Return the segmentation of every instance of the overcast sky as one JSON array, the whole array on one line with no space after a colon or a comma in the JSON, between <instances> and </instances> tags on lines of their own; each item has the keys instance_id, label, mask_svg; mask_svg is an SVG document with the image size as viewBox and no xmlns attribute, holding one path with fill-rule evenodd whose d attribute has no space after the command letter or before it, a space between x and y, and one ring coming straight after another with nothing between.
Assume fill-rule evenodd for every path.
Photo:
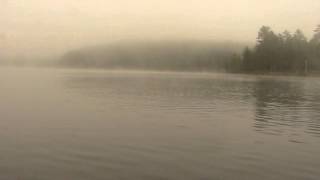
<instances>
[{"instance_id":1,"label":"overcast sky","mask_svg":"<svg viewBox=\"0 0 320 180\"><path fill-rule=\"evenodd\" d=\"M50 55L59 54L72 48L88 45L111 42L115 40L146 39L168 39L175 38L225 40L254 42L259 28L263 25L271 26L276 31L288 30L293 31L298 28L302 29L308 37L311 37L315 26L320 23L320 0L0 0L0 53L19 56Z\"/></svg>"}]
</instances>

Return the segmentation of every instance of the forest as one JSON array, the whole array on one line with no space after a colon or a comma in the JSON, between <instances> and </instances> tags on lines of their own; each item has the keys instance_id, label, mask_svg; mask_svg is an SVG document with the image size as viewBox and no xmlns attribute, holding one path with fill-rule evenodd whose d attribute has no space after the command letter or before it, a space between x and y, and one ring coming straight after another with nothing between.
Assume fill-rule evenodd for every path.
<instances>
[{"instance_id":1,"label":"forest","mask_svg":"<svg viewBox=\"0 0 320 180\"><path fill-rule=\"evenodd\" d=\"M299 29L292 33L286 30L282 33L276 34L269 26L264 26L259 30L256 45L252 48L246 47L241 55L234 56L226 65L226 70L232 72L264 73L279 72L301 74L308 73L314 71L320 71L320 24L314 31L313 37L309 40L306 37L303 32Z\"/></svg>"},{"instance_id":2,"label":"forest","mask_svg":"<svg viewBox=\"0 0 320 180\"><path fill-rule=\"evenodd\" d=\"M316 71L320 71L320 25L317 26L312 37L309 41L302 31L298 29L293 33L286 30L282 33L277 33L267 26L262 26L259 31L257 36L256 43L253 47L246 47L242 44L229 42L219 43L200 41L179 41L157 42L142 42L116 43L102 46L88 47L71 51L65 54L60 62L60 65L70 67L119 69L141 69L162 70L185 71L224 71L234 73L269 73L278 72L282 73L303 74Z\"/></svg>"},{"instance_id":3,"label":"forest","mask_svg":"<svg viewBox=\"0 0 320 180\"><path fill-rule=\"evenodd\" d=\"M173 71L219 71L224 70L227 61L237 54L241 53L244 45L230 42L216 42L206 41L184 40L168 40L164 41L136 41L111 43L109 44L83 48L71 51L65 54L59 64L66 67L94 68L115 69L133 69L150 70Z\"/></svg>"}]
</instances>

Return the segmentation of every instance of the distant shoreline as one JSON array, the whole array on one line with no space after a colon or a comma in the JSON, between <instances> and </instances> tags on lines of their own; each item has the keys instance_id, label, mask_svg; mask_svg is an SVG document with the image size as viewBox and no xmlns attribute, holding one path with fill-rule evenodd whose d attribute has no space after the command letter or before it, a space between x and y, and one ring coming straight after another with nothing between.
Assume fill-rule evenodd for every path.
<instances>
[{"instance_id":1,"label":"distant shoreline","mask_svg":"<svg viewBox=\"0 0 320 180\"><path fill-rule=\"evenodd\" d=\"M182 73L203 74L217 74L244 75L266 77L270 76L281 77L281 76L286 77L320 77L320 71L316 71L310 72L307 74L298 73L294 73L288 72L290 73L282 72L229 72L222 70L205 71L193 70L166 70L152 69L124 68L107 68L85 67L75 67L53 66L39 66L27 65L23 66L19 65L0 65L0 68L44 68L65 70L86 71L108 72L131 72L152 73L179 73L184 74Z\"/></svg>"}]
</instances>

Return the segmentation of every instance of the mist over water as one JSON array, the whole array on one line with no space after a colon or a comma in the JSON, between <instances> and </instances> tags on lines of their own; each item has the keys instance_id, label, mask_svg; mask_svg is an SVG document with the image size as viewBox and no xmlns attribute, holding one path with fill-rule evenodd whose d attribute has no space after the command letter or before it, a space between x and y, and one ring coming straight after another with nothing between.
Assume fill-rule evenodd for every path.
<instances>
[{"instance_id":1,"label":"mist over water","mask_svg":"<svg viewBox=\"0 0 320 180\"><path fill-rule=\"evenodd\" d=\"M280 180L318 180L320 176L320 23L320 0L187 0L66 0L62 1L44 0L0 0L0 180L39 180L103 180L107 179L138 180L203 180L215 179Z\"/></svg>"},{"instance_id":2,"label":"mist over water","mask_svg":"<svg viewBox=\"0 0 320 180\"><path fill-rule=\"evenodd\" d=\"M319 78L283 77L195 73L168 73L133 71L113 71L13 68L0 68L1 91L0 98L1 129L0 170L0 179L175 179L236 179L240 177L247 179L318 179L320 140Z\"/></svg>"}]
</instances>

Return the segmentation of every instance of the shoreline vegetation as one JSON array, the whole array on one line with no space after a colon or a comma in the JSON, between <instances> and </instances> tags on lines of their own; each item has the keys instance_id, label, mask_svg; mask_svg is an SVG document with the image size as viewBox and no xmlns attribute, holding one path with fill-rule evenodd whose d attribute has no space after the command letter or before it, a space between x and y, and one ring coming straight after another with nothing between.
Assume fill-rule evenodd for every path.
<instances>
[{"instance_id":1,"label":"shoreline vegetation","mask_svg":"<svg viewBox=\"0 0 320 180\"><path fill-rule=\"evenodd\" d=\"M242 74L269 75L297 75L320 76L320 24L315 29L312 39L308 40L300 29L296 30L293 34L286 30L282 33L277 34L269 26L262 26L259 30L255 45L251 47L247 47L241 43L227 42L197 41L196 40L190 41L185 40L181 41L143 41L121 42L72 50L66 53L57 62L49 61L43 61L35 66L47 66L69 68L104 69L109 70L137 70L160 71L195 72L222 72ZM31 65L24 62L22 63L15 63L19 66Z\"/></svg>"},{"instance_id":2,"label":"shoreline vegetation","mask_svg":"<svg viewBox=\"0 0 320 180\"><path fill-rule=\"evenodd\" d=\"M302 31L298 29L293 34L286 30L282 33L276 34L270 27L264 26L260 28L255 46L251 48L235 43L216 43L200 41L144 42L121 43L102 46L84 48L68 52L62 58L59 65L65 67L91 68L114 69L139 69L163 71L192 71L201 72L222 71L231 73L260 74L301 75L316 75L320 74L320 24L314 31L314 36L308 41Z\"/></svg>"},{"instance_id":3,"label":"shoreline vegetation","mask_svg":"<svg viewBox=\"0 0 320 180\"><path fill-rule=\"evenodd\" d=\"M68 52L62 57L59 66L67 67L113 69L127 69L169 71L194 71L198 72L207 71L223 71L224 69L226 60L231 58L237 53L241 53L244 46L241 44L226 42L221 42L182 40L183 41L174 40L170 41L152 41L120 42L102 46L88 47Z\"/></svg>"},{"instance_id":4,"label":"shoreline vegetation","mask_svg":"<svg viewBox=\"0 0 320 180\"><path fill-rule=\"evenodd\" d=\"M313 74L320 72L320 24L314 31L314 36L309 41L305 36L302 31L298 29L292 34L286 30L282 33L276 34L270 27L264 26L259 30L257 40L255 47L251 48L246 47L241 56L236 57L232 62L230 69L232 71L239 71L249 73L268 73L297 74L306 75L310 73ZM241 66L233 66L238 63Z\"/></svg>"}]
</instances>

